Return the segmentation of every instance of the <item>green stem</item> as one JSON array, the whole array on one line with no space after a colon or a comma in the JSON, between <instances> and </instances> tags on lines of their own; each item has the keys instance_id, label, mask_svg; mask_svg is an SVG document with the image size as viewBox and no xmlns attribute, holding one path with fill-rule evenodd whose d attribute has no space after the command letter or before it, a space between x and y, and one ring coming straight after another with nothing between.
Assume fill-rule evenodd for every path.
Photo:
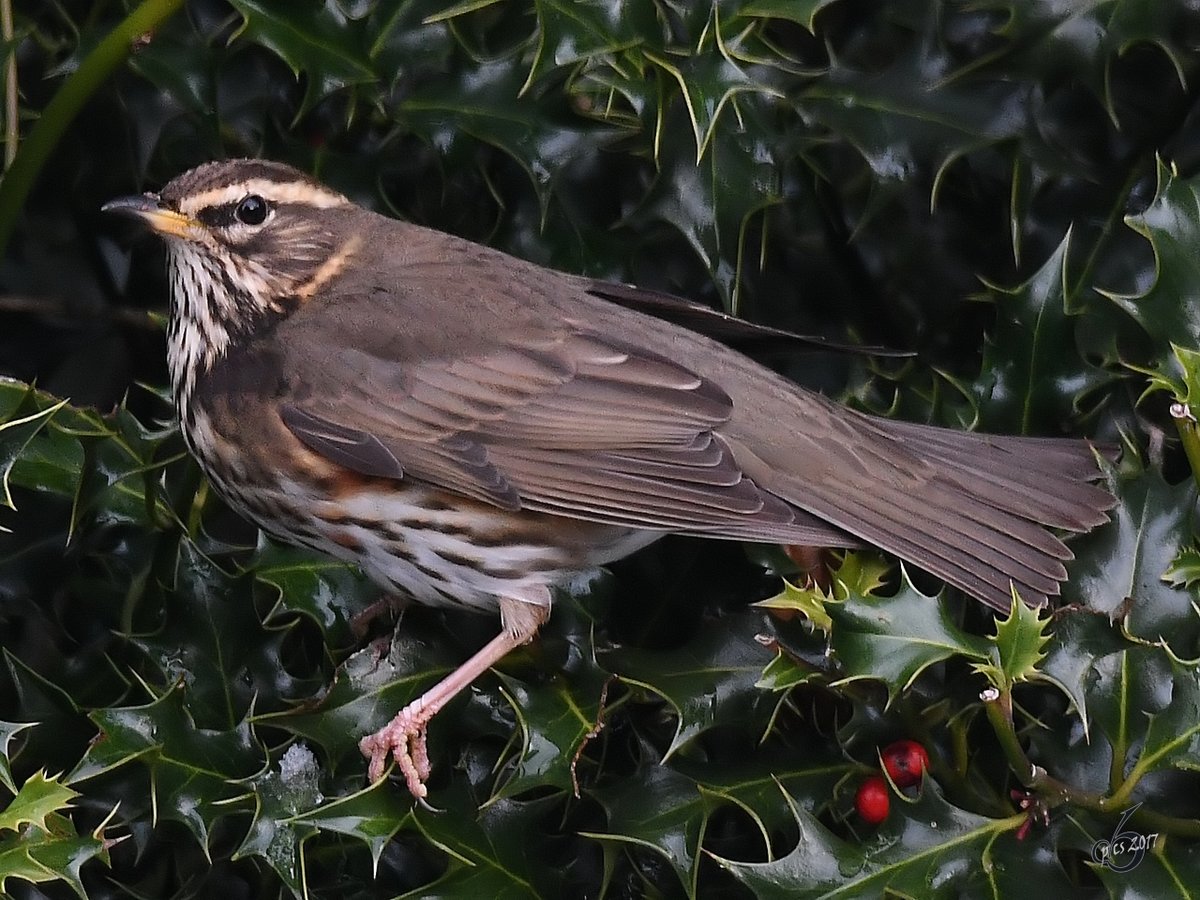
<instances>
[{"instance_id":1,"label":"green stem","mask_svg":"<svg viewBox=\"0 0 1200 900\"><path fill-rule=\"evenodd\" d=\"M1133 814L1129 822L1144 833L1149 832L1155 832L1192 838L1200 837L1200 820L1194 819L1188 819L1160 814L1147 809L1144 805Z\"/></svg>"},{"instance_id":2,"label":"green stem","mask_svg":"<svg viewBox=\"0 0 1200 900\"><path fill-rule=\"evenodd\" d=\"M1200 487L1200 424L1188 404L1181 402L1175 402L1171 408L1171 414L1176 424L1179 435L1195 481Z\"/></svg>"},{"instance_id":3,"label":"green stem","mask_svg":"<svg viewBox=\"0 0 1200 900\"><path fill-rule=\"evenodd\" d=\"M1001 693L995 698L984 702L987 715L1007 758L1010 767L1026 789L1036 793L1049 808L1065 803L1106 815L1118 814L1129 807L1133 791L1142 775L1137 766L1119 788L1107 796L1075 788L1051 776L1043 769L1031 763L1020 744L1011 716L1011 694ZM1144 830L1187 837L1200 837L1200 820L1183 818L1156 813L1142 806L1130 820L1135 826Z\"/></svg>"},{"instance_id":4,"label":"green stem","mask_svg":"<svg viewBox=\"0 0 1200 900\"><path fill-rule=\"evenodd\" d=\"M19 115L15 36L11 0L0 0L0 35L7 50L4 66L4 102L5 118L4 137L5 143L4 166L6 170L11 166L17 150L19 131Z\"/></svg>"},{"instance_id":5,"label":"green stem","mask_svg":"<svg viewBox=\"0 0 1200 900\"><path fill-rule=\"evenodd\" d=\"M152 31L182 6L184 0L145 0L88 54L79 66L64 82L29 132L0 183L0 255L2 255L14 230L22 207L43 165L55 148L64 132L84 104L117 67L126 60L136 39Z\"/></svg>"}]
</instances>

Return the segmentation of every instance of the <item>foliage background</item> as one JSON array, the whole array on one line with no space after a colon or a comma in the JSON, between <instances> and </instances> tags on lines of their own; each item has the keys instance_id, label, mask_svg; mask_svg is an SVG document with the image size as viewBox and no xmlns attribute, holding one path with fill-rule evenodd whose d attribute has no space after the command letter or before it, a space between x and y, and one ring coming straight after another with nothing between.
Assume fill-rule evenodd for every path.
<instances>
[{"instance_id":1,"label":"foliage background","mask_svg":"<svg viewBox=\"0 0 1200 900\"><path fill-rule=\"evenodd\" d=\"M1200 611L1187 401L1197 400L1200 10L1194 0L1149 3L1021 0L627 0L404 0L148 0L22 0L13 11L18 116L6 118L6 147L17 155L0 188L0 395L0 628L5 656L0 679L0 887L16 896L569 897L1015 896L1032 885L1061 897L1189 896L1200 881ZM368 786L354 742L490 635L495 622L411 608L391 641L386 619L364 641L351 622L377 595L355 572L264 541L223 509L185 457L164 395L162 251L124 235L97 213L108 198L152 188L207 158L267 155L308 169L365 205L488 243L547 265L669 290L774 326L916 352L909 358L790 352L770 359L801 381L875 412L966 428L1094 437L1123 446L1112 524L1072 543L1078 557L1059 612L997 620L938 583L861 553L844 561L835 597L780 585L795 569L777 550L670 540L572 587L539 641L507 662L433 725L432 810L414 806L397 783ZM920 739L933 757L930 777L873 830L853 816L853 792L891 739ZM1093 847L1121 831L1157 836L1149 853L1098 865Z\"/></svg>"}]
</instances>

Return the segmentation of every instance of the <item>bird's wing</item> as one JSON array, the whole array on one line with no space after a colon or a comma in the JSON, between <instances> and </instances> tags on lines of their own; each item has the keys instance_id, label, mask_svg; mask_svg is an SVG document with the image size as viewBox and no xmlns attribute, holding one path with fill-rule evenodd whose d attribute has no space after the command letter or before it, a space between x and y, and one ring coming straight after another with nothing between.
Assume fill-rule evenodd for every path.
<instances>
[{"instance_id":1,"label":"bird's wing","mask_svg":"<svg viewBox=\"0 0 1200 900\"><path fill-rule=\"evenodd\" d=\"M373 338L362 345L305 349L304 334L331 335L320 320L350 315L346 299L306 314L309 320L280 339L294 363L285 379L292 387L279 401L280 417L302 443L331 461L367 475L415 479L508 509L522 508L635 527L702 533L773 533L778 540L846 546L856 541L759 487L742 470L728 445L715 430L731 416L731 398L714 382L665 357L614 337L595 334L563 321L480 327L451 353L442 341L436 352L415 352L412 333L397 333L392 343Z\"/></svg>"}]
</instances>

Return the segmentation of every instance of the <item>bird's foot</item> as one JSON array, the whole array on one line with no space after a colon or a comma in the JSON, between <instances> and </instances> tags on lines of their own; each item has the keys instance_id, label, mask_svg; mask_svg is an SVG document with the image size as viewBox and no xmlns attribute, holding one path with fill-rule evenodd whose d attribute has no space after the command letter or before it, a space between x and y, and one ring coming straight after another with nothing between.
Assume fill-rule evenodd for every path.
<instances>
[{"instance_id":1,"label":"bird's foot","mask_svg":"<svg viewBox=\"0 0 1200 900\"><path fill-rule=\"evenodd\" d=\"M428 793L425 783L431 772L426 741L426 727L431 716L418 704L411 704L399 712L387 725L377 731L362 738L359 744L360 750L369 761L369 777L372 783L382 778L390 754L405 778L410 793L417 799L424 799Z\"/></svg>"},{"instance_id":2,"label":"bird's foot","mask_svg":"<svg viewBox=\"0 0 1200 900\"><path fill-rule=\"evenodd\" d=\"M547 588L541 586L529 601L500 598L502 632L461 665L398 713L395 718L380 730L363 738L358 745L369 762L369 776L372 784L382 778L390 754L399 767L413 796L421 801L427 796L426 780L431 770L426 743L426 729L430 721L447 703L511 650L527 642L548 616L550 596Z\"/></svg>"}]
</instances>

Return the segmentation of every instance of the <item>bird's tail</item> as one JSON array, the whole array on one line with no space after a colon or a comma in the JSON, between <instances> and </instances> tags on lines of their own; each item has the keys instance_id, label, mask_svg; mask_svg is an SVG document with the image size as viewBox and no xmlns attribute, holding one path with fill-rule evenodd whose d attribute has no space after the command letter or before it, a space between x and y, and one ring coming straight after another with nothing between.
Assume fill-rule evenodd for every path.
<instances>
[{"instance_id":1,"label":"bird's tail","mask_svg":"<svg viewBox=\"0 0 1200 900\"><path fill-rule=\"evenodd\" d=\"M1091 483L1099 478L1101 452L1083 440L996 436L964 432L867 416L825 403L809 394L836 420L832 435L824 436L839 446L820 455L825 462L821 471L787 460L788 449L777 444L769 448L759 486L860 539L910 561L1000 610L1011 606L1011 585L1030 603L1040 605L1058 593L1071 552L1052 529L1081 532L1107 521L1114 499L1106 489Z\"/></svg>"}]
</instances>

